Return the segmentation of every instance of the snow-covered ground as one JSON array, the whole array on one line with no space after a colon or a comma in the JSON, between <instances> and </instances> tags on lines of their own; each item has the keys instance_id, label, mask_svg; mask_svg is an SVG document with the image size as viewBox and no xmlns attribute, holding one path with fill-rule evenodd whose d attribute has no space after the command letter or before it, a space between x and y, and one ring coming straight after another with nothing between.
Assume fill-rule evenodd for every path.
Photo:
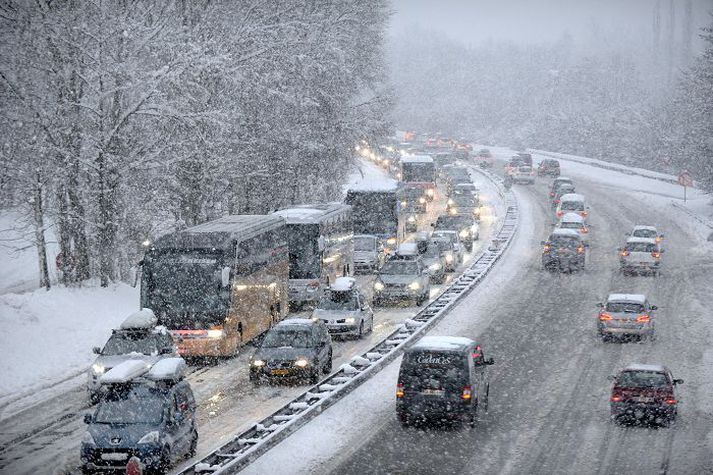
<instances>
[{"instance_id":1,"label":"snow-covered ground","mask_svg":"<svg viewBox=\"0 0 713 475\"><path fill-rule=\"evenodd\" d=\"M0 347L3 351L3 357L0 361L0 404L6 403L19 394L30 393L49 386L73 376L87 368L93 359L92 346L103 346L112 331L128 314L136 310L138 305L138 290L123 283L108 288L94 287L74 288L54 287L49 291L41 289L25 293L0 295L0 327L4 328L0 335Z\"/></svg>"},{"instance_id":2,"label":"snow-covered ground","mask_svg":"<svg viewBox=\"0 0 713 475\"><path fill-rule=\"evenodd\" d=\"M378 190L395 188L398 182L387 175L385 170L371 161L356 159L355 169L350 175L343 187L344 194L348 189L373 189Z\"/></svg>"}]
</instances>

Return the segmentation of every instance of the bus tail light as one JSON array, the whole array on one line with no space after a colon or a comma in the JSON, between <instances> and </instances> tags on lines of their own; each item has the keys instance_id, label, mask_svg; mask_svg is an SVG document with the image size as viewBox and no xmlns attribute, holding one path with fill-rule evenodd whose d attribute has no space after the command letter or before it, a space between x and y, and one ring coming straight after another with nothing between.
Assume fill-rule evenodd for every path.
<instances>
[{"instance_id":1,"label":"bus tail light","mask_svg":"<svg viewBox=\"0 0 713 475\"><path fill-rule=\"evenodd\" d=\"M677 404L678 401L674 398L673 397L669 397L665 400L666 404L673 405Z\"/></svg>"},{"instance_id":2,"label":"bus tail light","mask_svg":"<svg viewBox=\"0 0 713 475\"><path fill-rule=\"evenodd\" d=\"M472 397L472 387L468 385L469 386L465 386L463 390L462 397L463 400L470 400Z\"/></svg>"}]
</instances>

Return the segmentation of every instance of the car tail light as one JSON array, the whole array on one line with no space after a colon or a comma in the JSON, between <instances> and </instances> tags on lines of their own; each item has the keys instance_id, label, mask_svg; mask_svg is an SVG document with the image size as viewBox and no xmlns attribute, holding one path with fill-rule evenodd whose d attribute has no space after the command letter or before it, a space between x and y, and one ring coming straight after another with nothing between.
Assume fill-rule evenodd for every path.
<instances>
[{"instance_id":1,"label":"car tail light","mask_svg":"<svg viewBox=\"0 0 713 475\"><path fill-rule=\"evenodd\" d=\"M585 253L585 247L583 246L579 246L577 249L577 251L580 255L581 254Z\"/></svg>"},{"instance_id":2,"label":"car tail light","mask_svg":"<svg viewBox=\"0 0 713 475\"><path fill-rule=\"evenodd\" d=\"M651 318L649 315L641 315L637 317L637 322L650 322Z\"/></svg>"},{"instance_id":3,"label":"car tail light","mask_svg":"<svg viewBox=\"0 0 713 475\"><path fill-rule=\"evenodd\" d=\"M611 396L610 401L613 402L621 402L623 398L622 397L620 393L613 393Z\"/></svg>"},{"instance_id":4,"label":"car tail light","mask_svg":"<svg viewBox=\"0 0 713 475\"><path fill-rule=\"evenodd\" d=\"M657 251L656 251L655 251L651 253L653 257L658 259L659 257L660 259L661 253Z\"/></svg>"},{"instance_id":5,"label":"car tail light","mask_svg":"<svg viewBox=\"0 0 713 475\"><path fill-rule=\"evenodd\" d=\"M587 227L582 227L580 230L581 233L586 234L589 232L589 231Z\"/></svg>"},{"instance_id":6,"label":"car tail light","mask_svg":"<svg viewBox=\"0 0 713 475\"><path fill-rule=\"evenodd\" d=\"M551 192L549 193L550 197L554 197L555 195L555 193L553 192Z\"/></svg>"},{"instance_id":7,"label":"car tail light","mask_svg":"<svg viewBox=\"0 0 713 475\"><path fill-rule=\"evenodd\" d=\"M471 386L467 385L469 386L465 386L463 390L462 397L463 400L470 400L472 397L472 390Z\"/></svg>"},{"instance_id":8,"label":"car tail light","mask_svg":"<svg viewBox=\"0 0 713 475\"><path fill-rule=\"evenodd\" d=\"M583 211L579 214L583 217L586 218L588 216L588 212L587 211Z\"/></svg>"},{"instance_id":9,"label":"car tail light","mask_svg":"<svg viewBox=\"0 0 713 475\"><path fill-rule=\"evenodd\" d=\"M558 211L557 214L558 217L562 217L564 213L563 211Z\"/></svg>"},{"instance_id":10,"label":"car tail light","mask_svg":"<svg viewBox=\"0 0 713 475\"><path fill-rule=\"evenodd\" d=\"M547 253L550 252L551 248L551 245L547 244L545 244L543 248L543 253Z\"/></svg>"},{"instance_id":11,"label":"car tail light","mask_svg":"<svg viewBox=\"0 0 713 475\"><path fill-rule=\"evenodd\" d=\"M396 397L399 399L403 398L405 393L404 391L404 387L403 383L399 383L397 384Z\"/></svg>"},{"instance_id":12,"label":"car tail light","mask_svg":"<svg viewBox=\"0 0 713 475\"><path fill-rule=\"evenodd\" d=\"M601 313L599 316L599 320L602 321L609 321L613 319L613 318L610 314L606 313Z\"/></svg>"},{"instance_id":13,"label":"car tail light","mask_svg":"<svg viewBox=\"0 0 713 475\"><path fill-rule=\"evenodd\" d=\"M620 254L623 257L629 256L630 252L627 250L622 250Z\"/></svg>"},{"instance_id":14,"label":"car tail light","mask_svg":"<svg viewBox=\"0 0 713 475\"><path fill-rule=\"evenodd\" d=\"M553 203L557 205L561 202L560 201L559 199L555 199L554 201L553 199Z\"/></svg>"},{"instance_id":15,"label":"car tail light","mask_svg":"<svg viewBox=\"0 0 713 475\"><path fill-rule=\"evenodd\" d=\"M678 401L674 398L670 397L665 400L666 404L673 405L677 404Z\"/></svg>"}]
</instances>

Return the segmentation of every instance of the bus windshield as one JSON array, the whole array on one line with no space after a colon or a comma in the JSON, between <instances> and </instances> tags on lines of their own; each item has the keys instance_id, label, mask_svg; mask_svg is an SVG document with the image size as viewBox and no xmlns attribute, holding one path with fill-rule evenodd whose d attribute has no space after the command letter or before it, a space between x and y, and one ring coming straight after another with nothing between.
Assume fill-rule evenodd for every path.
<instances>
[{"instance_id":1,"label":"bus windshield","mask_svg":"<svg viewBox=\"0 0 713 475\"><path fill-rule=\"evenodd\" d=\"M190 316L199 320L207 319L218 322L225 318L229 305L229 292L222 292L221 271L222 256L216 253L188 252L169 252L147 260L144 266L144 280L148 305L166 325L166 318L180 318L185 321L181 316Z\"/></svg>"},{"instance_id":2,"label":"bus windshield","mask_svg":"<svg viewBox=\"0 0 713 475\"><path fill-rule=\"evenodd\" d=\"M372 237L356 237L353 239L354 249L356 251L374 251L376 248L376 239Z\"/></svg>"},{"instance_id":3,"label":"bus windshield","mask_svg":"<svg viewBox=\"0 0 713 475\"><path fill-rule=\"evenodd\" d=\"M321 270L320 259L320 254L318 242L319 238L319 224L289 224L288 229L289 253L289 279L308 279L319 278Z\"/></svg>"}]
</instances>

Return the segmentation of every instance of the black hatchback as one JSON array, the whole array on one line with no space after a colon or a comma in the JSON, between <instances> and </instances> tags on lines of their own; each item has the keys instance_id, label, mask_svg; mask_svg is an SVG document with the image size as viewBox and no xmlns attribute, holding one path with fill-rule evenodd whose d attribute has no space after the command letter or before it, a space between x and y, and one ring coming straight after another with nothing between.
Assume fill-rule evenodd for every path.
<instances>
[{"instance_id":1,"label":"black hatchback","mask_svg":"<svg viewBox=\"0 0 713 475\"><path fill-rule=\"evenodd\" d=\"M462 421L474 426L479 408L486 411L488 402L489 384L486 368L495 362L492 358L486 359L480 346L470 339L461 337L437 336L425 337L405 352L401 365L396 394L396 405L397 415L402 426L406 427L419 420L433 420L437 422L454 421Z\"/></svg>"}]
</instances>

